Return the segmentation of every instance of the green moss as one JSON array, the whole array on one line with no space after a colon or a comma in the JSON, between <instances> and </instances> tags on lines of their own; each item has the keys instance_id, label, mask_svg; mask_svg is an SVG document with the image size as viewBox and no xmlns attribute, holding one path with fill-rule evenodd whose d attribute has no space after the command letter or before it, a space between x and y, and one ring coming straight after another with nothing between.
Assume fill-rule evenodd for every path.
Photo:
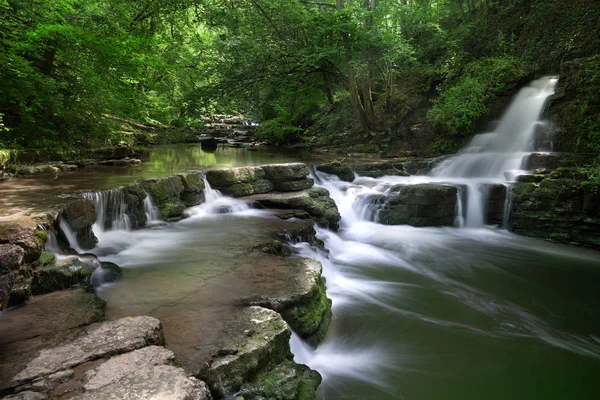
<instances>
[{"instance_id":1,"label":"green moss","mask_svg":"<svg viewBox=\"0 0 600 400\"><path fill-rule=\"evenodd\" d=\"M52 264L40 267L36 270L32 284L32 292L34 295L48 293L69 288L74 286L83 285L84 287L89 286L89 281L93 270L87 265L76 259L70 260L59 260L60 264Z\"/></svg>"},{"instance_id":2,"label":"green moss","mask_svg":"<svg viewBox=\"0 0 600 400\"><path fill-rule=\"evenodd\" d=\"M380 151L380 149L378 145L374 143L367 143L363 144L358 144L351 147L350 151L360 153L376 153Z\"/></svg>"},{"instance_id":3,"label":"green moss","mask_svg":"<svg viewBox=\"0 0 600 400\"><path fill-rule=\"evenodd\" d=\"M321 341L326 332L331 311L331 303L326 294L325 283L323 278L319 277L318 282L305 302L296 305L283 311L282 315L295 332L304 338L312 338L312 341L317 343ZM318 337L312 337L318 333Z\"/></svg>"},{"instance_id":4,"label":"green moss","mask_svg":"<svg viewBox=\"0 0 600 400\"><path fill-rule=\"evenodd\" d=\"M56 260L56 256L53 252L43 251L38 260L36 264L36 266L40 267L48 265L52 263Z\"/></svg>"},{"instance_id":5,"label":"green moss","mask_svg":"<svg viewBox=\"0 0 600 400\"><path fill-rule=\"evenodd\" d=\"M48 234L46 231L42 230L36 230L34 239L39 248L40 247L43 248L48 239Z\"/></svg>"}]
</instances>

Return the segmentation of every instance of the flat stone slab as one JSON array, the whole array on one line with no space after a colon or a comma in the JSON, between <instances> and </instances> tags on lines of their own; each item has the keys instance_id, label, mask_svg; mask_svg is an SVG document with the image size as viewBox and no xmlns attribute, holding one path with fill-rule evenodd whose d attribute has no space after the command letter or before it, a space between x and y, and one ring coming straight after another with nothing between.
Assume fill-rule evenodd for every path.
<instances>
[{"instance_id":1,"label":"flat stone slab","mask_svg":"<svg viewBox=\"0 0 600 400\"><path fill-rule=\"evenodd\" d=\"M103 320L106 303L94 295L79 289L61 291L33 297L25 306L17 307L6 310L0 315L0 355L0 390L14 385L13 377L26 368L27 363L35 359L43 348L56 346L78 328Z\"/></svg>"},{"instance_id":2,"label":"flat stone slab","mask_svg":"<svg viewBox=\"0 0 600 400\"><path fill-rule=\"evenodd\" d=\"M124 318L114 321L93 324L79 329L71 334L76 338L64 344L54 347L42 349L37 357L26 365L28 366L12 379L16 382L25 382L88 362L96 359L127 352L153 344L162 344L164 340L160 323L156 318L145 316Z\"/></svg>"}]
</instances>

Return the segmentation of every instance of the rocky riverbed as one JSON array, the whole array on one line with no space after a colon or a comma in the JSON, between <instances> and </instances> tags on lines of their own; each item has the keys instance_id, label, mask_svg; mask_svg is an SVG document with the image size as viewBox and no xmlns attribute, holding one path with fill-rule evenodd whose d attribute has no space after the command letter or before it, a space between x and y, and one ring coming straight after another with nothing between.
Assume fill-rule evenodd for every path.
<instances>
[{"instance_id":1,"label":"rocky riverbed","mask_svg":"<svg viewBox=\"0 0 600 400\"><path fill-rule=\"evenodd\" d=\"M104 277L108 271L116 280L122 272L116 264L98 261L94 254L80 254L85 251L106 252L98 243L92 227L96 222L108 229L118 215L98 212L104 194L87 195L38 215L17 215L2 218L0 231L2 279L1 292L2 307L9 307L0 316L0 345L3 355L0 377L2 393L10 398L149 398L199 399L235 396L247 398L313 399L321 379L318 373L293 362L289 344L292 329L315 346L323 339L331 314L331 301L327 299L319 262L293 256L283 243L288 240L307 240L316 242L313 219L323 226L336 227L340 214L325 190L312 188L308 169L303 163L228 170L214 170L207 174L208 181L226 189L240 185L246 187L244 195L279 188L273 197L281 196L281 189L296 194L296 201L271 211L272 218L253 221L244 232L229 236L227 243L212 247L227 255L217 262L212 273L202 272L191 280L189 275L202 261L185 263L170 276L176 281L162 281L166 291L159 307L110 307L93 293L98 272ZM188 217L186 207L206 203L204 181L200 174L180 174L169 178L148 180L113 191L126 211L130 229L143 228L149 218L144 211L144 201L151 196L163 219L175 221ZM118 284L106 297L110 306L114 297L127 297L131 288L126 286L120 295ZM43 249L57 237L53 249L61 248L59 257ZM127 281L130 271L124 270L123 283ZM73 235L78 239L73 249Z\"/></svg>"}]
</instances>

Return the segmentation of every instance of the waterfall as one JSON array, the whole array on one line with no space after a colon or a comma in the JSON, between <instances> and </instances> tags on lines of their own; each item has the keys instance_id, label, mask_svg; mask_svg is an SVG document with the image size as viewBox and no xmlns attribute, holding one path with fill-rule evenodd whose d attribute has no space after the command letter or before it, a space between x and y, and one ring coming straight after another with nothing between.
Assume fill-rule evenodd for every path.
<instances>
[{"instance_id":1,"label":"waterfall","mask_svg":"<svg viewBox=\"0 0 600 400\"><path fill-rule=\"evenodd\" d=\"M521 172L528 156L535 150L536 130L542 124L539 120L549 97L553 94L558 78L554 76L548 76L534 81L524 88L520 90L513 100L494 131L476 135L466 147L434 168L431 174L434 181L458 182L466 185L467 197L465 226L470 227L484 226L486 220L485 213L487 198L484 194L483 185L491 183L499 183L514 180Z\"/></svg>"},{"instance_id":2,"label":"waterfall","mask_svg":"<svg viewBox=\"0 0 600 400\"><path fill-rule=\"evenodd\" d=\"M154 203L150 195L148 193L143 201L143 207L147 220L147 225L154 225L162 222L160 218L160 212Z\"/></svg>"},{"instance_id":3,"label":"waterfall","mask_svg":"<svg viewBox=\"0 0 600 400\"><path fill-rule=\"evenodd\" d=\"M557 77L552 76L538 79L526 87L520 90L501 119L495 131L476 135L467 146L460 151L457 155L444 161L433 170L433 176L437 177L460 178L492 178L504 180L504 172L521 169L523 157L534 150L534 139L535 129L548 98L554 93L554 89L558 81Z\"/></svg>"},{"instance_id":4,"label":"waterfall","mask_svg":"<svg viewBox=\"0 0 600 400\"><path fill-rule=\"evenodd\" d=\"M204 184L204 189L203 189L205 201L204 203L194 207L189 208L186 212L188 216L197 217L213 216L223 214L242 213L251 211L251 207L247 202L229 197L225 196L218 190L212 188L204 173L202 173L202 177Z\"/></svg>"},{"instance_id":5,"label":"waterfall","mask_svg":"<svg viewBox=\"0 0 600 400\"><path fill-rule=\"evenodd\" d=\"M80 247L78 242L77 235L73 230L66 220L60 217L59 227L66 239L70 247L75 250L79 253L85 253ZM57 244L56 246L57 250L58 248Z\"/></svg>"},{"instance_id":6,"label":"waterfall","mask_svg":"<svg viewBox=\"0 0 600 400\"><path fill-rule=\"evenodd\" d=\"M127 212L127 205L125 201L125 195L123 187L100 192L84 193L83 197L94 201L97 216L94 231L119 230L131 230L131 222Z\"/></svg>"}]
</instances>

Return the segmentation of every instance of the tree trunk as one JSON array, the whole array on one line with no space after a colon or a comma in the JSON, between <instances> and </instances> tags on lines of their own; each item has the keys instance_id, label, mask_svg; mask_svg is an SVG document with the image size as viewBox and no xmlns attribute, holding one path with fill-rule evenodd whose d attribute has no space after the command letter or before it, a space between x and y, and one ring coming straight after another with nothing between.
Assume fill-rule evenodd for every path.
<instances>
[{"instance_id":1,"label":"tree trunk","mask_svg":"<svg viewBox=\"0 0 600 400\"><path fill-rule=\"evenodd\" d=\"M348 65L347 70L347 75L350 96L353 112L359 123L361 130L366 133L369 132L369 127L367 117L363 108L357 86L355 72L352 66Z\"/></svg>"}]
</instances>

